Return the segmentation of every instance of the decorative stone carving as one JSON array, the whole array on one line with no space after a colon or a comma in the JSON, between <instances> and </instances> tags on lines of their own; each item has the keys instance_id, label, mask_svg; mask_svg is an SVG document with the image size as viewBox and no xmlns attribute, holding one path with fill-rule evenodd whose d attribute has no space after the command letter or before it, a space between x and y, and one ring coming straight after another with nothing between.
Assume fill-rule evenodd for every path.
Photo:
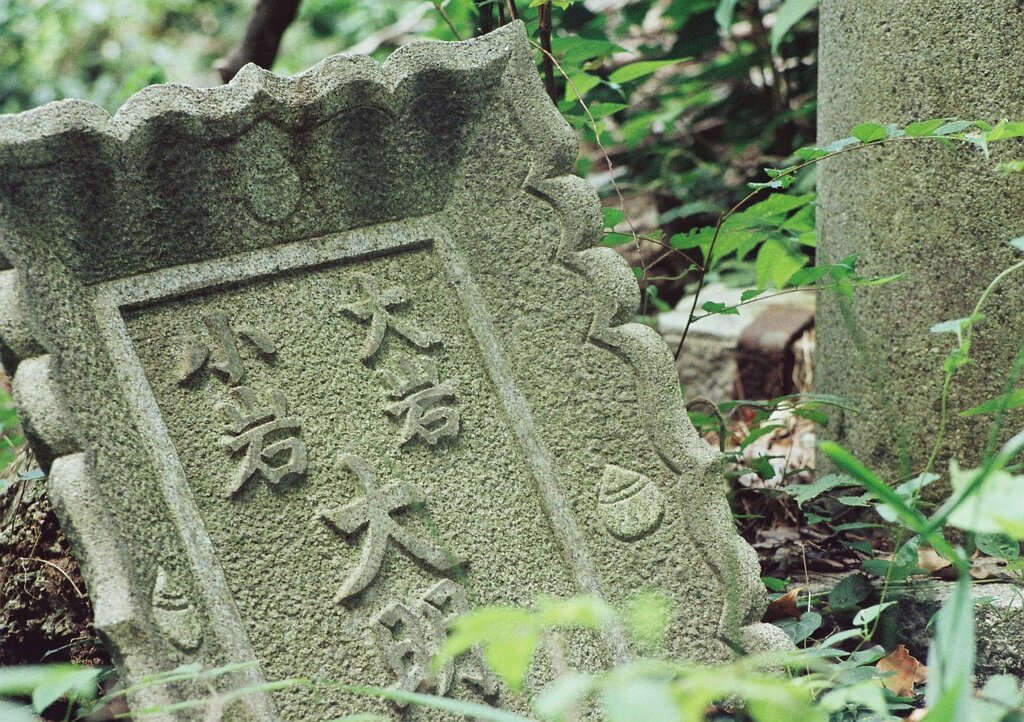
<instances>
[{"instance_id":1,"label":"decorative stone carving","mask_svg":"<svg viewBox=\"0 0 1024 722\"><path fill-rule=\"evenodd\" d=\"M151 599L153 617L157 626L176 647L190 653L198 648L202 638L202 628L197 609L185 591L178 585L172 583L171 578L163 567L158 567Z\"/></svg>"},{"instance_id":2,"label":"decorative stone carving","mask_svg":"<svg viewBox=\"0 0 1024 722\"><path fill-rule=\"evenodd\" d=\"M723 491L720 456L697 438L679 395L671 354L653 330L630 322L640 297L631 269L610 249L597 248L602 226L599 201L584 180L573 175L577 141L542 89L524 27L519 22L466 44L418 43L396 51L383 66L366 57L338 56L295 78L281 78L249 65L225 88L154 86L131 98L113 118L88 102L65 101L17 116L0 116L0 254L13 265L17 306L0 325L2 362L15 367L14 390L49 476L49 494L82 565L100 628L127 683L188 663L235 669L218 680L222 692L288 677L327 677L337 682L425 689L480 699L494 688L466 659L435 678L401 671L368 640L391 604L402 605L424 630L417 638L395 631L388 644L434 649L438 617L458 612L457 589L473 604L525 604L543 595L592 594L620 606L637 589L660 586L679 606L666 635L671 655L709 662L780 644L781 631L758 623L766 603L753 551L736 535ZM357 712L406 713L332 689L247 694L223 711L228 719L303 721ZM632 658L629 640L615 627L567 640L566 663L581 669ZM145 706L208 695L207 688L183 685L142 691L134 703ZM357 489L332 463L341 456L355 473ZM526 702L497 691L502 704L525 711ZM392 397L377 374L396 373Z\"/></svg>"},{"instance_id":3,"label":"decorative stone carving","mask_svg":"<svg viewBox=\"0 0 1024 722\"><path fill-rule=\"evenodd\" d=\"M606 529L614 536L625 541L635 541L654 532L662 520L665 508L665 498L652 480L642 474L613 465L607 465L601 479L598 500L598 508Z\"/></svg>"}]
</instances>

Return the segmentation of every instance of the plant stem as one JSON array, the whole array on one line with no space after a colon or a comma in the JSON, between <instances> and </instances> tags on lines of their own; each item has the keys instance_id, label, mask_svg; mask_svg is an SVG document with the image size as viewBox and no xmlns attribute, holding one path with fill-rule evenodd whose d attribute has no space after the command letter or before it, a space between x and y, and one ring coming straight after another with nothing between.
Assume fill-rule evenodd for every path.
<instances>
[{"instance_id":1,"label":"plant stem","mask_svg":"<svg viewBox=\"0 0 1024 722\"><path fill-rule=\"evenodd\" d=\"M539 28L539 38L541 47L543 51L543 65L547 92L552 102L557 106L557 93L554 76L553 58L551 42L552 22L552 6L550 0L538 6Z\"/></svg>"},{"instance_id":2,"label":"plant stem","mask_svg":"<svg viewBox=\"0 0 1024 722\"><path fill-rule=\"evenodd\" d=\"M948 402L949 390L957 369L953 369L946 374L943 385L940 406L940 425L938 434L922 473L929 473L937 459L945 434L948 424ZM989 283L977 301L969 318L973 318L979 315L984 303L995 289L1006 277L1024 266L1024 260L1019 262L1003 270ZM973 337L973 329L976 322L971 321L967 326L963 344L969 351Z\"/></svg>"},{"instance_id":3,"label":"plant stem","mask_svg":"<svg viewBox=\"0 0 1024 722\"><path fill-rule=\"evenodd\" d=\"M444 20L448 26L456 40L461 41L463 39L450 17L444 8L442 0L432 0L432 4Z\"/></svg>"}]
</instances>

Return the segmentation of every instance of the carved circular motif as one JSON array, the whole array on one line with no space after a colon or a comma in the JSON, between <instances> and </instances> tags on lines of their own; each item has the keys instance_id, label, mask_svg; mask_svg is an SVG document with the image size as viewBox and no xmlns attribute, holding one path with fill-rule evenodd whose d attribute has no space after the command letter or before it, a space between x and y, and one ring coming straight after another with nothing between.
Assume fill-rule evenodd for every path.
<instances>
[{"instance_id":1,"label":"carved circular motif","mask_svg":"<svg viewBox=\"0 0 1024 722\"><path fill-rule=\"evenodd\" d=\"M598 501L598 511L604 525L613 536L624 541L634 541L648 535L658 528L663 516L665 506L663 494L649 478L639 473L610 464L605 467L601 480Z\"/></svg>"}]
</instances>

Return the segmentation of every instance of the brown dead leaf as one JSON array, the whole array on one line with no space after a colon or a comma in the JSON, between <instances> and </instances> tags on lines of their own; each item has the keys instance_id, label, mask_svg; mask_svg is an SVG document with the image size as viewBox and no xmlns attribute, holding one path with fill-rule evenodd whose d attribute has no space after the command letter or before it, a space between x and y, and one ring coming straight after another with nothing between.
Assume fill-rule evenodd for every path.
<instances>
[{"instance_id":1,"label":"brown dead leaf","mask_svg":"<svg viewBox=\"0 0 1024 722\"><path fill-rule=\"evenodd\" d=\"M917 566L921 569L933 575L940 570L951 566L951 562L940 555L931 548L922 546L918 548L918 557Z\"/></svg>"},{"instance_id":2,"label":"brown dead leaf","mask_svg":"<svg viewBox=\"0 0 1024 722\"><path fill-rule=\"evenodd\" d=\"M801 587L796 587L784 595L776 599L770 603L763 616L762 622L770 622L785 618L800 619L801 613L797 605L797 600L799 593L804 589Z\"/></svg>"},{"instance_id":3,"label":"brown dead leaf","mask_svg":"<svg viewBox=\"0 0 1024 722\"><path fill-rule=\"evenodd\" d=\"M913 697L915 684L924 682L927 678L927 667L911 655L903 644L898 644L895 650L876 662L876 668L883 673L894 673L882 679L883 685L892 692L901 697Z\"/></svg>"},{"instance_id":4,"label":"brown dead leaf","mask_svg":"<svg viewBox=\"0 0 1024 722\"><path fill-rule=\"evenodd\" d=\"M973 559L970 571L971 576L975 579L980 580L995 576L1001 576L1006 574L1005 562L998 558L987 556L980 556Z\"/></svg>"}]
</instances>

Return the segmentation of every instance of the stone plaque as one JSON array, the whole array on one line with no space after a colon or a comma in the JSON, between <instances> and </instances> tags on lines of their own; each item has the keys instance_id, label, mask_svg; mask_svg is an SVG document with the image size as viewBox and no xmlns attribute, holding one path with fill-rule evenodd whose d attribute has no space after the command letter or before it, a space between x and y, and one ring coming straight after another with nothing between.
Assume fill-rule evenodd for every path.
<instances>
[{"instance_id":1,"label":"stone plaque","mask_svg":"<svg viewBox=\"0 0 1024 722\"><path fill-rule=\"evenodd\" d=\"M280 78L250 65L223 89L151 86L112 116L86 102L64 101L0 121L0 242L11 267L1 274L3 358L48 478L53 503L83 565L99 628L128 681L193 662L210 668L255 661L256 666L217 678L220 691L296 676L498 701L508 694L473 654L435 672L428 665L451 616L479 604L530 604L542 595L595 594L617 605L642 588L664 589L679 603L669 635L672 653L702 661L775 645L774 628L757 624L764 606L756 560L734 531L716 455L698 439L681 402L670 352L651 329L629 322L639 301L634 275L613 251L598 247L602 222L596 195L573 173L576 139L543 93L524 28L518 23L468 43L415 43L395 53L383 66L366 57L335 56L296 78ZM437 714L325 690L293 689L249 696L226 707L225 719L312 720L368 709L404 719L438 719ZM568 661L583 666L627 660L632 650L618 629L571 641ZM185 684L140 695L146 705L209 692Z\"/></svg>"}]
</instances>

